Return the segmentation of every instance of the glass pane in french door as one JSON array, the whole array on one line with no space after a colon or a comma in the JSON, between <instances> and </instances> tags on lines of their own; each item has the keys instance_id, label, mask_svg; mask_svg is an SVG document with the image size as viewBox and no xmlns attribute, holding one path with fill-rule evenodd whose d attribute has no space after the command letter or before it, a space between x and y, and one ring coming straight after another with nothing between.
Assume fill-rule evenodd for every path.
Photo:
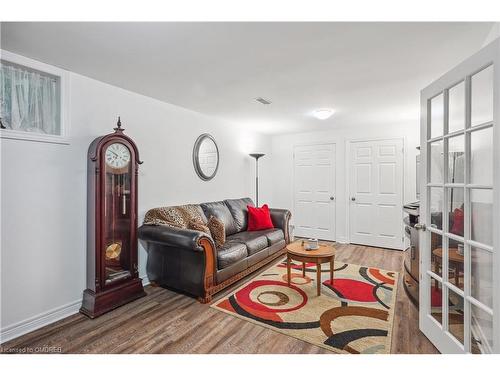
<instances>
[{"instance_id":1,"label":"glass pane in french door","mask_svg":"<svg viewBox=\"0 0 500 375\"><path fill-rule=\"evenodd\" d=\"M448 133L452 133L461 130L465 129L465 82L461 81L460 83L449 89L449 117L448 126L449 130Z\"/></svg>"},{"instance_id":2,"label":"glass pane in french door","mask_svg":"<svg viewBox=\"0 0 500 375\"><path fill-rule=\"evenodd\" d=\"M472 304L471 305L471 336L470 334L471 342L471 352L474 354L487 354L492 353L493 343L493 320L491 314Z\"/></svg>"},{"instance_id":3,"label":"glass pane in french door","mask_svg":"<svg viewBox=\"0 0 500 375\"><path fill-rule=\"evenodd\" d=\"M464 237L464 188L446 188L447 192L447 206L449 210L449 223L448 232L457 236Z\"/></svg>"},{"instance_id":4,"label":"glass pane in french door","mask_svg":"<svg viewBox=\"0 0 500 375\"><path fill-rule=\"evenodd\" d=\"M429 276L430 281L429 285L430 289L430 304L429 304L431 311L431 316L442 325L442 312L443 310L442 305L443 301L442 288L442 283L436 279Z\"/></svg>"},{"instance_id":5,"label":"glass pane in french door","mask_svg":"<svg viewBox=\"0 0 500 375\"><path fill-rule=\"evenodd\" d=\"M493 308L493 254L488 250L482 249L477 247L471 246L470 254L471 270L471 296L488 307Z\"/></svg>"},{"instance_id":6,"label":"glass pane in french door","mask_svg":"<svg viewBox=\"0 0 500 375\"><path fill-rule=\"evenodd\" d=\"M431 271L437 275L442 277L443 249L443 242L442 235L435 233L431 233Z\"/></svg>"},{"instance_id":7,"label":"glass pane in french door","mask_svg":"<svg viewBox=\"0 0 500 375\"><path fill-rule=\"evenodd\" d=\"M444 123L444 106L443 95L442 93L431 99L430 108L431 115L430 120L431 120L430 127L430 131L431 139L443 135Z\"/></svg>"},{"instance_id":8,"label":"glass pane in french door","mask_svg":"<svg viewBox=\"0 0 500 375\"><path fill-rule=\"evenodd\" d=\"M432 142L430 145L430 153L429 151L430 158L429 163L430 161L430 183L443 183L444 168L443 163L444 162L443 155L443 142L441 139L440 141Z\"/></svg>"},{"instance_id":9,"label":"glass pane in french door","mask_svg":"<svg viewBox=\"0 0 500 375\"><path fill-rule=\"evenodd\" d=\"M471 160L470 183L474 184L487 185L491 186L493 182L493 128L489 126L489 128L472 131L470 136L471 138L470 142L471 144L470 156Z\"/></svg>"},{"instance_id":10,"label":"glass pane in french door","mask_svg":"<svg viewBox=\"0 0 500 375\"><path fill-rule=\"evenodd\" d=\"M464 243L451 238L448 239L449 243L448 254L448 282L453 285L462 290L464 290L464 268L465 264L464 257Z\"/></svg>"},{"instance_id":11,"label":"glass pane in french door","mask_svg":"<svg viewBox=\"0 0 500 375\"><path fill-rule=\"evenodd\" d=\"M439 187L429 187L430 202L431 222L431 227L441 230L443 229L443 209L444 201L443 192L443 188Z\"/></svg>"},{"instance_id":12,"label":"glass pane in french door","mask_svg":"<svg viewBox=\"0 0 500 375\"><path fill-rule=\"evenodd\" d=\"M464 298L450 289L448 289L448 330L462 345L464 342Z\"/></svg>"},{"instance_id":13,"label":"glass pane in french door","mask_svg":"<svg viewBox=\"0 0 500 375\"><path fill-rule=\"evenodd\" d=\"M448 139L448 183L465 183L465 139L464 135L460 135Z\"/></svg>"},{"instance_id":14,"label":"glass pane in french door","mask_svg":"<svg viewBox=\"0 0 500 375\"><path fill-rule=\"evenodd\" d=\"M489 246L493 245L493 189L470 189L471 213L470 217L471 235L472 240Z\"/></svg>"},{"instance_id":15,"label":"glass pane in french door","mask_svg":"<svg viewBox=\"0 0 500 375\"><path fill-rule=\"evenodd\" d=\"M490 66L473 75L471 78L471 126L476 126L488 122L493 121L493 107L494 103L493 98L493 65Z\"/></svg>"}]
</instances>

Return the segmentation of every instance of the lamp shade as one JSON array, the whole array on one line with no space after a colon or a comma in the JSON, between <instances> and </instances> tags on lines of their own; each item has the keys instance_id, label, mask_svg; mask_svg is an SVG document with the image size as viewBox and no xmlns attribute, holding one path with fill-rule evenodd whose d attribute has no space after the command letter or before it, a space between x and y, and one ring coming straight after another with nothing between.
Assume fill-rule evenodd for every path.
<instances>
[{"instance_id":1,"label":"lamp shade","mask_svg":"<svg viewBox=\"0 0 500 375\"><path fill-rule=\"evenodd\" d=\"M266 155L263 153L252 153L248 155L256 159L257 160L261 157Z\"/></svg>"}]
</instances>

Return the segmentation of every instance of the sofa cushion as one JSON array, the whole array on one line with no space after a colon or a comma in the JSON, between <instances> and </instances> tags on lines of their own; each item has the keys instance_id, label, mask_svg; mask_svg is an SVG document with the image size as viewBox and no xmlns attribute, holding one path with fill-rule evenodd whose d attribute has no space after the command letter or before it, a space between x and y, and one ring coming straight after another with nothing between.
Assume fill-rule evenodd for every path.
<instances>
[{"instance_id":1,"label":"sofa cushion","mask_svg":"<svg viewBox=\"0 0 500 375\"><path fill-rule=\"evenodd\" d=\"M222 200L217 202L209 202L200 204L201 207L206 217L209 218L212 216L214 216L221 220L224 224L225 228L226 236L233 234L237 232L237 228L234 219L225 203Z\"/></svg>"},{"instance_id":2,"label":"sofa cushion","mask_svg":"<svg viewBox=\"0 0 500 375\"><path fill-rule=\"evenodd\" d=\"M217 249L218 269L222 269L227 267L241 260L246 258L248 254L245 244L238 242L228 241Z\"/></svg>"},{"instance_id":3,"label":"sofa cushion","mask_svg":"<svg viewBox=\"0 0 500 375\"><path fill-rule=\"evenodd\" d=\"M247 258L247 263L248 267L250 267L262 261L269 256L269 252L268 249L270 248L266 248L252 255L249 255Z\"/></svg>"},{"instance_id":4,"label":"sofa cushion","mask_svg":"<svg viewBox=\"0 0 500 375\"><path fill-rule=\"evenodd\" d=\"M285 240L282 240L268 247L268 251L269 255L272 255L281 250L285 248L286 244Z\"/></svg>"},{"instance_id":5,"label":"sofa cushion","mask_svg":"<svg viewBox=\"0 0 500 375\"><path fill-rule=\"evenodd\" d=\"M275 228L276 229L270 229L257 232L254 233L261 233L267 237L269 246L279 242L284 239L284 235L283 230Z\"/></svg>"},{"instance_id":6,"label":"sofa cushion","mask_svg":"<svg viewBox=\"0 0 500 375\"><path fill-rule=\"evenodd\" d=\"M241 260L222 269L218 269L216 274L216 278L218 284L241 272L247 269L248 267L248 258L245 258Z\"/></svg>"},{"instance_id":7,"label":"sofa cushion","mask_svg":"<svg viewBox=\"0 0 500 375\"><path fill-rule=\"evenodd\" d=\"M237 233L228 237L227 240L233 242L237 242L242 243L246 245L248 251L248 255L254 254L268 247L268 241L267 237L260 232L250 232L247 231L243 232Z\"/></svg>"},{"instance_id":8,"label":"sofa cushion","mask_svg":"<svg viewBox=\"0 0 500 375\"><path fill-rule=\"evenodd\" d=\"M240 199L229 199L224 201L226 204L234 219L235 225L236 223L237 232L246 231L248 223L248 212L247 205L254 206L253 201L249 198L242 198Z\"/></svg>"}]
</instances>

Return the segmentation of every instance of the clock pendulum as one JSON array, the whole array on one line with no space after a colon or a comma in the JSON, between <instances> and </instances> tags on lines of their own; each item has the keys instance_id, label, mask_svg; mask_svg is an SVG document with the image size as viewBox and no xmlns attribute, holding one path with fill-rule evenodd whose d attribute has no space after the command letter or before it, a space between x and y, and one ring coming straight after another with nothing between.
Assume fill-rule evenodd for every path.
<instances>
[{"instance_id":1,"label":"clock pendulum","mask_svg":"<svg viewBox=\"0 0 500 375\"><path fill-rule=\"evenodd\" d=\"M112 222L112 226L111 230L112 236L111 244L106 247L105 254L106 259L112 261L118 261L122 248L122 243L115 241L116 227L116 222L114 213L116 209L115 204L115 194L112 194L111 201ZM115 175L111 173L111 183L112 191L116 190L116 194L120 197L120 188L119 184L115 190ZM117 177L120 178L121 176Z\"/></svg>"}]
</instances>

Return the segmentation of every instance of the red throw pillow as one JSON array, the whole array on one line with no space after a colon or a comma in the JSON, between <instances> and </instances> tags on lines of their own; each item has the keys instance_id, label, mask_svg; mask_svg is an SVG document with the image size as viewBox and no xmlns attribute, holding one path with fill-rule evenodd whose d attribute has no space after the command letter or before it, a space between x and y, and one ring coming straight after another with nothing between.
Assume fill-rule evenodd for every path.
<instances>
[{"instance_id":1,"label":"red throw pillow","mask_svg":"<svg viewBox=\"0 0 500 375\"><path fill-rule=\"evenodd\" d=\"M248 211L248 226L247 231L256 231L274 228L271 218L269 209L267 204L265 204L260 208L247 205Z\"/></svg>"},{"instance_id":2,"label":"red throw pillow","mask_svg":"<svg viewBox=\"0 0 500 375\"><path fill-rule=\"evenodd\" d=\"M458 208L454 210L453 215L453 224L450 232L457 235L462 236L464 235L464 213L462 209Z\"/></svg>"}]
</instances>

